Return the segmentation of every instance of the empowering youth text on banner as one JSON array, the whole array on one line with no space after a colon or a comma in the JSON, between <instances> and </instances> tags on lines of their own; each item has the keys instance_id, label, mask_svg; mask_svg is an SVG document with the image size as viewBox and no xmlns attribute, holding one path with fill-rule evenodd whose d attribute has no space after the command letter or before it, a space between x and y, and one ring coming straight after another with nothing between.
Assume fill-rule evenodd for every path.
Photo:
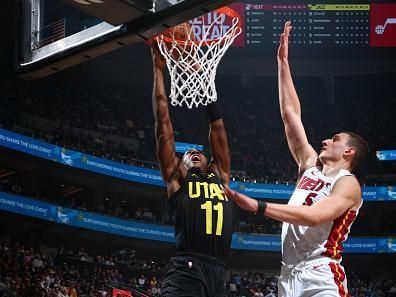
<instances>
[{"instance_id":1,"label":"empowering youth text on banner","mask_svg":"<svg viewBox=\"0 0 396 297\"><path fill-rule=\"evenodd\" d=\"M168 242L175 242L174 237L174 229L170 226L164 226L124 220L74 209L67 208L52 204L6 193L0 192L0 209L45 220L68 225L78 227L130 237Z\"/></svg>"},{"instance_id":2,"label":"empowering youth text on banner","mask_svg":"<svg viewBox=\"0 0 396 297\"><path fill-rule=\"evenodd\" d=\"M78 168L118 178L129 180L135 182L145 183L154 185L165 186L159 171L124 164L96 157L79 152L63 148L41 141L2 129L0 129L0 145L12 149L35 156L46 159L72 167Z\"/></svg>"}]
</instances>

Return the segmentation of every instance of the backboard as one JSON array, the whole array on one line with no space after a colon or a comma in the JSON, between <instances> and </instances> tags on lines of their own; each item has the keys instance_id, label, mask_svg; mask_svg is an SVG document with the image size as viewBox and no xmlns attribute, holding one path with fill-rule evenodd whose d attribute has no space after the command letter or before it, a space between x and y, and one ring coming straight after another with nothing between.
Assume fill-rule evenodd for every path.
<instances>
[{"instance_id":1,"label":"backboard","mask_svg":"<svg viewBox=\"0 0 396 297\"><path fill-rule=\"evenodd\" d=\"M34 79L46 76L112 51L131 44L147 40L166 29L228 4L231 0L221 1L209 0L58 0L19 0L18 14L20 18L16 72L23 79Z\"/></svg>"}]
</instances>

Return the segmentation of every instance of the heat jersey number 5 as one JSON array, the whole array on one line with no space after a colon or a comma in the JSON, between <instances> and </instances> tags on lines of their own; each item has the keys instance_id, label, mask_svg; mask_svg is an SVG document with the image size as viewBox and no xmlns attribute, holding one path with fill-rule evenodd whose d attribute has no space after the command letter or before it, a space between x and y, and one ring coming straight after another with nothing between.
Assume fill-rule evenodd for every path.
<instances>
[{"instance_id":1,"label":"heat jersey number 5","mask_svg":"<svg viewBox=\"0 0 396 297\"><path fill-rule=\"evenodd\" d=\"M207 201L207 202L201 205L201 209L205 210L206 216L206 234L212 234L212 209L216 211L217 211L217 220L216 233L217 237L222 235L223 217L223 207L222 203L218 202L217 204L213 205L212 201Z\"/></svg>"}]
</instances>

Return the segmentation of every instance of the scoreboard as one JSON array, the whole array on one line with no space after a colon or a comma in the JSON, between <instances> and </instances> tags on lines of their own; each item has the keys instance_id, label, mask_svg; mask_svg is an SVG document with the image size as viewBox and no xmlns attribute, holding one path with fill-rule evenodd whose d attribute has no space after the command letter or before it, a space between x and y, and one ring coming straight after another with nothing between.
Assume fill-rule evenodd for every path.
<instances>
[{"instance_id":1,"label":"scoreboard","mask_svg":"<svg viewBox=\"0 0 396 297\"><path fill-rule=\"evenodd\" d=\"M283 31L284 24L287 20L291 21L293 28L289 41L295 48L318 49L332 49L336 50L343 49L366 49L376 47L396 47L396 2L390 3L370 3L364 0L359 3L348 4L349 1L319 0L328 2L320 3L294 0L294 2L286 3L268 2L264 0L243 0L230 5L240 16L243 32L234 43L234 47L263 48L273 44L272 48L278 44L280 35Z\"/></svg>"},{"instance_id":2,"label":"scoreboard","mask_svg":"<svg viewBox=\"0 0 396 297\"><path fill-rule=\"evenodd\" d=\"M283 30L284 24L286 20L290 20L293 27L291 43L304 46L331 46L335 45L354 46L368 46L370 29L369 24L369 9L370 5L366 4L346 5L342 4L338 5L334 4L245 4L245 46L260 46L269 42L276 44L279 42L279 35Z\"/></svg>"}]
</instances>

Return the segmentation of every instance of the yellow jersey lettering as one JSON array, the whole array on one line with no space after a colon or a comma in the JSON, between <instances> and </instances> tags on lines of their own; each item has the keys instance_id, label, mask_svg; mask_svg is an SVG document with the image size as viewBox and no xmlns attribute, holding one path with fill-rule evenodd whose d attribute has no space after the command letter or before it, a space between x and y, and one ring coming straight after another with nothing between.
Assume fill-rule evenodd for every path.
<instances>
[{"instance_id":1,"label":"yellow jersey lettering","mask_svg":"<svg viewBox=\"0 0 396 297\"><path fill-rule=\"evenodd\" d=\"M189 191L189 197L194 199L195 198L199 198L201 195L201 186L203 186L204 194L204 198L209 198L209 194L208 183L206 182L190 182L188 183ZM195 192L194 190L195 187Z\"/></svg>"},{"instance_id":2,"label":"yellow jersey lettering","mask_svg":"<svg viewBox=\"0 0 396 297\"><path fill-rule=\"evenodd\" d=\"M224 200L223 193L223 192L220 188L218 184L211 183L210 185L209 183L210 189L210 198L212 199L216 197L220 200Z\"/></svg>"},{"instance_id":3,"label":"yellow jersey lettering","mask_svg":"<svg viewBox=\"0 0 396 297\"><path fill-rule=\"evenodd\" d=\"M200 197L201 193L199 185L198 184L200 183L194 182L196 183L192 182L190 182L188 183L189 189L189 197L192 198L196 198ZM195 194L193 191L194 185L195 183Z\"/></svg>"},{"instance_id":4,"label":"yellow jersey lettering","mask_svg":"<svg viewBox=\"0 0 396 297\"><path fill-rule=\"evenodd\" d=\"M204 187L204 196L206 199L209 198L209 193L208 184L207 182L198 183Z\"/></svg>"}]
</instances>

